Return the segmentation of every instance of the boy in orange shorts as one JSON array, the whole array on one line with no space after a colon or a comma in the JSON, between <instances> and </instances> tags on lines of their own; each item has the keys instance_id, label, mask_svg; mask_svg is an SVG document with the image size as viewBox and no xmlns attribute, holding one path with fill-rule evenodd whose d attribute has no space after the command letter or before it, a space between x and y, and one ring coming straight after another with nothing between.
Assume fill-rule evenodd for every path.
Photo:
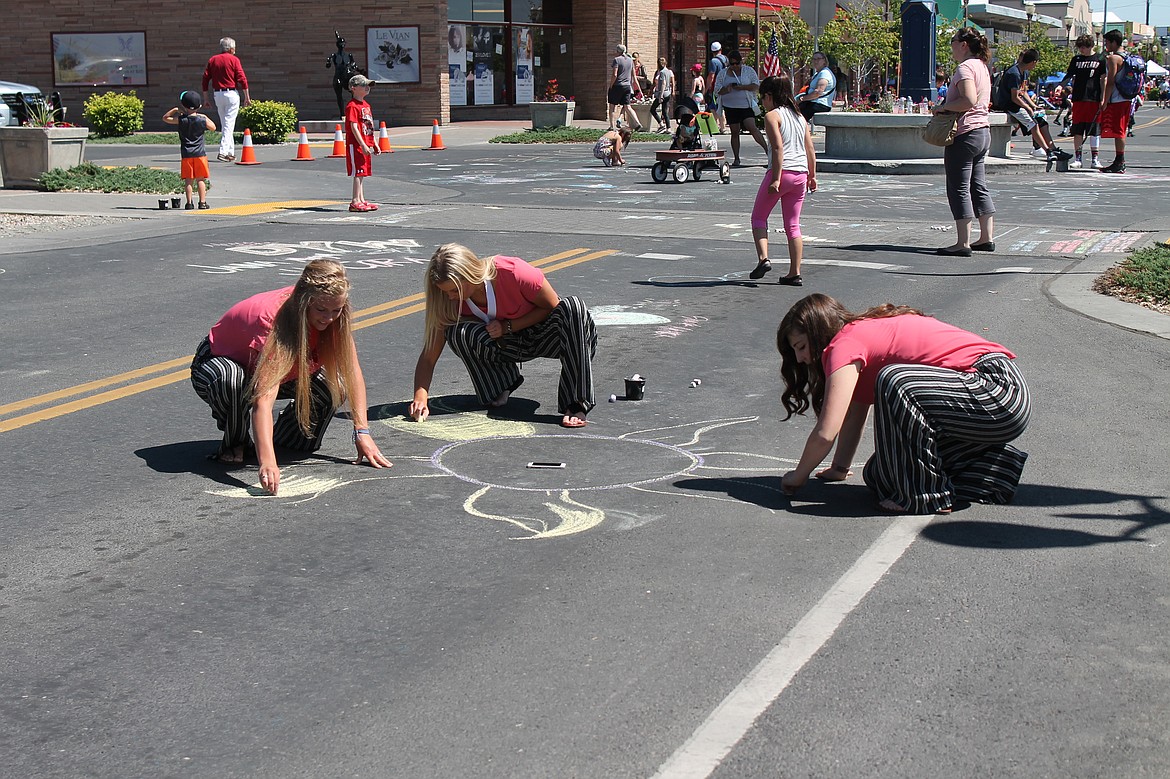
<instances>
[{"instance_id":1,"label":"boy in orange shorts","mask_svg":"<svg viewBox=\"0 0 1170 779\"><path fill-rule=\"evenodd\" d=\"M217 130L215 123L207 116L197 112L202 105L201 95L194 91L183 91L180 96L180 106L170 109L163 117L164 123L177 125L181 146L181 175L186 187L186 210L196 209L193 200L193 188L197 186L199 198L198 209L209 209L206 199L206 183L209 178L209 171L204 140L204 132Z\"/></svg>"},{"instance_id":2,"label":"boy in orange shorts","mask_svg":"<svg viewBox=\"0 0 1170 779\"><path fill-rule=\"evenodd\" d=\"M352 197L349 208L350 212L365 212L377 210L378 206L365 200L363 183L364 179L372 174L372 155L380 154L380 148L375 141L372 115L369 103L365 100L375 83L362 74L356 74L349 80L349 88L353 96L345 108L346 132L347 174L353 177Z\"/></svg>"}]
</instances>

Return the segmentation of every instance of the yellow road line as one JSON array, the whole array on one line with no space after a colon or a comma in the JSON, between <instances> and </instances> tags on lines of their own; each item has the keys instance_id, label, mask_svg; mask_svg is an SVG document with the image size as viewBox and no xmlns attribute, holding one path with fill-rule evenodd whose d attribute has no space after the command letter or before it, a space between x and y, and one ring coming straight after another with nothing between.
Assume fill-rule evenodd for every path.
<instances>
[{"instance_id":1,"label":"yellow road line","mask_svg":"<svg viewBox=\"0 0 1170 779\"><path fill-rule=\"evenodd\" d=\"M93 381L79 385L0 406L0 416L31 407L49 403L78 394L143 377L155 373L173 368L185 363L189 364L194 355L190 355L103 379Z\"/></svg>"},{"instance_id":2,"label":"yellow road line","mask_svg":"<svg viewBox=\"0 0 1170 779\"><path fill-rule=\"evenodd\" d=\"M0 421L0 433L17 429L22 427L182 381L190 376L189 369L180 370L83 398ZM47 404L68 397L126 381L130 381L188 363L193 359L193 354L176 359L0 406L0 416L30 407ZM354 313L353 330L359 330L424 310L425 304L422 292L389 302L366 308ZM584 249L578 248L546 257L531 263L548 273L584 262L616 254L618 250L601 250L579 255ZM377 316L370 316L389 309L396 309Z\"/></svg>"},{"instance_id":3,"label":"yellow road line","mask_svg":"<svg viewBox=\"0 0 1170 779\"><path fill-rule=\"evenodd\" d=\"M281 210L289 210L342 204L346 201L334 200L293 200L289 201L279 201L218 208L197 211L192 215L252 215L275 212Z\"/></svg>"}]
</instances>

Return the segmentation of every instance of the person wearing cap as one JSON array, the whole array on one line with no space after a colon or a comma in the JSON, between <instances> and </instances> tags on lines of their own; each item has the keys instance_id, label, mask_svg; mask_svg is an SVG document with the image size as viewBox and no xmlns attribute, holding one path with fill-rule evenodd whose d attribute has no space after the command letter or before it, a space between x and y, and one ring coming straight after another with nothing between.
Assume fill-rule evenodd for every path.
<instances>
[{"instance_id":1,"label":"person wearing cap","mask_svg":"<svg viewBox=\"0 0 1170 779\"><path fill-rule=\"evenodd\" d=\"M608 119L609 123L609 130L614 130L622 113L626 113L628 125L636 131L643 130L641 125L630 105L633 94L633 75L635 65L633 59L626 55L626 49L624 45L618 44L616 48L616 55L612 61L613 79L608 91L607 100L609 107Z\"/></svg>"},{"instance_id":2,"label":"person wearing cap","mask_svg":"<svg viewBox=\"0 0 1170 779\"><path fill-rule=\"evenodd\" d=\"M163 117L164 123L177 125L181 148L181 176L184 180L186 191L186 210L194 210L193 191L197 186L199 198L198 208L206 210L209 206L206 200L206 182L210 179L204 139L205 132L217 130L215 123L207 116L197 112L202 105L202 101L198 93L189 90L180 93L180 105L170 109Z\"/></svg>"},{"instance_id":3,"label":"person wearing cap","mask_svg":"<svg viewBox=\"0 0 1170 779\"><path fill-rule=\"evenodd\" d=\"M374 83L366 75L356 74L349 79L348 87L353 96L347 105L345 113L347 168L347 174L353 177L352 198L349 208L350 212L364 212L377 210L378 206L365 200L364 196L363 179L372 175L372 155L380 154L381 150L375 141L373 120L370 106L366 99Z\"/></svg>"},{"instance_id":4,"label":"person wearing cap","mask_svg":"<svg viewBox=\"0 0 1170 779\"><path fill-rule=\"evenodd\" d=\"M236 54L236 41L230 37L225 37L220 40L221 53L213 56L208 61L202 79L202 104L208 104L209 86L213 88L214 101L223 125L222 134L218 156L218 160L230 162L235 160L234 145L234 130L236 118L241 104L240 91L243 95L243 106L251 105L250 94L247 79L240 61Z\"/></svg>"},{"instance_id":5,"label":"person wearing cap","mask_svg":"<svg viewBox=\"0 0 1170 779\"><path fill-rule=\"evenodd\" d=\"M699 63L694 63L691 68L692 83L691 92L691 98L695 103L699 110L705 110L705 100L704 96L705 82L702 76L703 66Z\"/></svg>"},{"instance_id":6,"label":"person wearing cap","mask_svg":"<svg viewBox=\"0 0 1170 779\"><path fill-rule=\"evenodd\" d=\"M707 110L715 114L720 134L726 131L726 121L722 109L721 102L715 92L715 83L721 71L728 67L730 61L722 52L722 46L720 42L716 41L710 44L712 56L709 62L705 89Z\"/></svg>"}]
</instances>

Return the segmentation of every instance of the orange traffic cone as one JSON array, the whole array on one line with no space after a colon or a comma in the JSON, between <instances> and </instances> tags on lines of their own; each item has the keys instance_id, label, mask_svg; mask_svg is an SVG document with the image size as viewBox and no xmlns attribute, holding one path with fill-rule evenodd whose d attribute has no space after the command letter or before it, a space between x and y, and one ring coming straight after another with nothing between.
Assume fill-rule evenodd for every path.
<instances>
[{"instance_id":1,"label":"orange traffic cone","mask_svg":"<svg viewBox=\"0 0 1170 779\"><path fill-rule=\"evenodd\" d=\"M431 144L429 148L424 150L443 150L446 148L443 143L439 127L439 123L436 118L433 122L433 126L431 140Z\"/></svg>"},{"instance_id":2,"label":"orange traffic cone","mask_svg":"<svg viewBox=\"0 0 1170 779\"><path fill-rule=\"evenodd\" d=\"M263 164L256 160L251 133L250 129L245 128L244 132L242 148L242 158L234 164L241 165L256 165Z\"/></svg>"},{"instance_id":3,"label":"orange traffic cone","mask_svg":"<svg viewBox=\"0 0 1170 779\"><path fill-rule=\"evenodd\" d=\"M380 122L379 137L379 150L383 153L393 153L394 151L391 145L386 126L384 121Z\"/></svg>"},{"instance_id":4,"label":"orange traffic cone","mask_svg":"<svg viewBox=\"0 0 1170 779\"><path fill-rule=\"evenodd\" d=\"M314 159L311 154L306 129L300 126L300 134L297 151L297 155L292 161L313 161Z\"/></svg>"},{"instance_id":5,"label":"orange traffic cone","mask_svg":"<svg viewBox=\"0 0 1170 779\"><path fill-rule=\"evenodd\" d=\"M329 158L342 158L346 157L346 145L342 131L342 127L339 123L335 128L332 153L329 156Z\"/></svg>"}]
</instances>

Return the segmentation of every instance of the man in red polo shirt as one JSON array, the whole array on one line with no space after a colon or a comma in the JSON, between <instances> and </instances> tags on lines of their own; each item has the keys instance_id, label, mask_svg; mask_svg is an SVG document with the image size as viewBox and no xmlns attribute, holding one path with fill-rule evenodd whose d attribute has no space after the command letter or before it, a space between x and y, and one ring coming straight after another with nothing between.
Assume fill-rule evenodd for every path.
<instances>
[{"instance_id":1,"label":"man in red polo shirt","mask_svg":"<svg viewBox=\"0 0 1170 779\"><path fill-rule=\"evenodd\" d=\"M235 159L234 146L234 127L240 104L240 96L238 90L243 92L243 105L247 106L251 103L247 79L240 61L236 55L236 43L233 38L225 37L220 40L221 53L210 57L204 72L202 82L203 103L207 105L210 85L216 107L221 119L222 136L218 156L218 160L230 162Z\"/></svg>"}]
</instances>

